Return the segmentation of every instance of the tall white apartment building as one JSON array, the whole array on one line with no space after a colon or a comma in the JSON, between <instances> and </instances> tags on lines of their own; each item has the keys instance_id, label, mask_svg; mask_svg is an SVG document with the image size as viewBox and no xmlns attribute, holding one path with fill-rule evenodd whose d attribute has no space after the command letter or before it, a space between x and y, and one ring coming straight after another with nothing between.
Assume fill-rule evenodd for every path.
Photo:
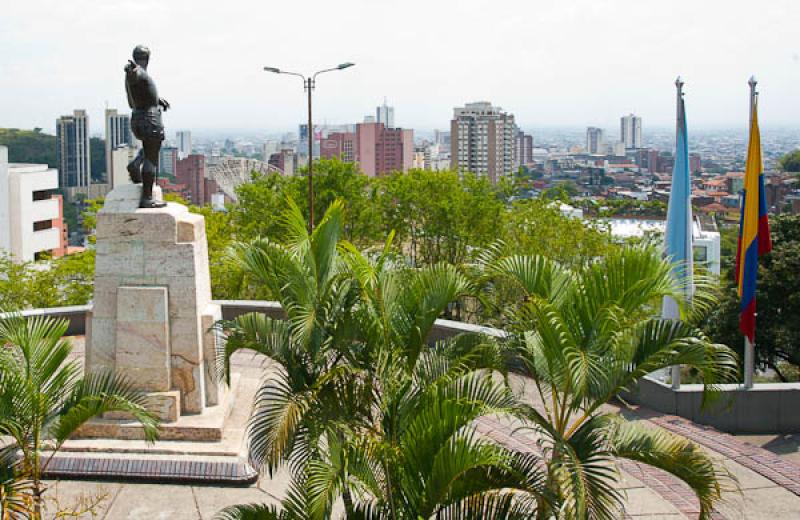
<instances>
[{"instance_id":1,"label":"tall white apartment building","mask_svg":"<svg viewBox=\"0 0 800 520\"><path fill-rule=\"evenodd\" d=\"M621 118L620 133L620 139L625 145L626 149L637 149L642 148L642 122L641 117L638 117L633 114L630 114Z\"/></svg>"},{"instance_id":2,"label":"tall white apartment building","mask_svg":"<svg viewBox=\"0 0 800 520\"><path fill-rule=\"evenodd\" d=\"M8 148L0 145L0 250L19 262L35 260L37 253L61 249L64 245L63 218L62 202L60 196L53 197L52 192L58 188L58 171L45 165L8 163Z\"/></svg>"},{"instance_id":3,"label":"tall white apartment building","mask_svg":"<svg viewBox=\"0 0 800 520\"><path fill-rule=\"evenodd\" d=\"M75 110L72 115L66 115L59 118L56 124L58 173L60 186L64 188L79 187L87 187L91 184L89 119L85 110Z\"/></svg>"},{"instance_id":4,"label":"tall white apartment building","mask_svg":"<svg viewBox=\"0 0 800 520\"><path fill-rule=\"evenodd\" d=\"M112 152L121 146L126 145L133 148L134 140L131 130L131 124L130 115L126 114L121 114L115 109L105 109L105 140L106 178L109 182L112 176L113 159Z\"/></svg>"},{"instance_id":5,"label":"tall white apartment building","mask_svg":"<svg viewBox=\"0 0 800 520\"><path fill-rule=\"evenodd\" d=\"M178 131L176 134L176 146L178 149L178 159L184 159L192 154L192 140L190 131Z\"/></svg>"},{"instance_id":6,"label":"tall white apartment building","mask_svg":"<svg viewBox=\"0 0 800 520\"><path fill-rule=\"evenodd\" d=\"M513 115L502 111L501 107L494 107L488 102L474 102L454 109L454 116L451 122L451 168L461 172L471 172L481 176L486 176L495 184L500 178L513 175L516 155L516 140L517 130Z\"/></svg>"},{"instance_id":7,"label":"tall white apartment building","mask_svg":"<svg viewBox=\"0 0 800 520\"><path fill-rule=\"evenodd\" d=\"M588 127L586 133L586 149L588 154L595 155L604 155L606 152L606 148L604 131L600 128L592 127Z\"/></svg>"}]
</instances>

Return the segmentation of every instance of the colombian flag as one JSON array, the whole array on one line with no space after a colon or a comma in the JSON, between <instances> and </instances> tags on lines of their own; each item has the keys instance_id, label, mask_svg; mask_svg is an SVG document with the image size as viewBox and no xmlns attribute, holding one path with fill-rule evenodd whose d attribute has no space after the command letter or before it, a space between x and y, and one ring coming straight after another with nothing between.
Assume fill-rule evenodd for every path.
<instances>
[{"instance_id":1,"label":"colombian flag","mask_svg":"<svg viewBox=\"0 0 800 520\"><path fill-rule=\"evenodd\" d=\"M751 343L755 343L756 287L758 264L758 258L772 249L765 197L760 138L757 114L757 104L753 103L752 120L750 132L740 219L739 239L736 262L736 278L740 300L740 329Z\"/></svg>"}]
</instances>

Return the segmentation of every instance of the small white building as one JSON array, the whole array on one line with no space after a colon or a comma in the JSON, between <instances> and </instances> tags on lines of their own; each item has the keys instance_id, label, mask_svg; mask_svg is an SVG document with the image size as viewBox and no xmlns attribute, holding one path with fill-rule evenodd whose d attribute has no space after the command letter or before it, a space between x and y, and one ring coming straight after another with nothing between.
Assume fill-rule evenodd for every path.
<instances>
[{"instance_id":1,"label":"small white building","mask_svg":"<svg viewBox=\"0 0 800 520\"><path fill-rule=\"evenodd\" d=\"M692 228L692 237L695 266L700 266L705 268L710 272L718 276L720 272L721 242L719 232L703 230L698 220L694 220ZM622 239L641 237L648 233L656 233L664 235L667 221L650 219L612 218L607 220L613 236Z\"/></svg>"},{"instance_id":2,"label":"small white building","mask_svg":"<svg viewBox=\"0 0 800 520\"><path fill-rule=\"evenodd\" d=\"M63 215L60 197L52 197L52 191L58 188L58 171L45 165L8 163L8 148L0 145L0 250L10 254L15 261L30 261L35 260L37 253L63 248Z\"/></svg>"}]
</instances>

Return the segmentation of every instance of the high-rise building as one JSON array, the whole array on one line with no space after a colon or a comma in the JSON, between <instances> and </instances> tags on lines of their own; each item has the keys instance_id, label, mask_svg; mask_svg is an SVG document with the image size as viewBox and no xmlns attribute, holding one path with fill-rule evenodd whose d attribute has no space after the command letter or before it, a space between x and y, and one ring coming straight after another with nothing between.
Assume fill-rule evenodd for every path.
<instances>
[{"instance_id":1,"label":"high-rise building","mask_svg":"<svg viewBox=\"0 0 800 520\"><path fill-rule=\"evenodd\" d=\"M186 186L190 202L196 205L203 205L205 202L205 157L202 155L192 154L185 158L177 161L175 178L177 183Z\"/></svg>"},{"instance_id":2,"label":"high-rise building","mask_svg":"<svg viewBox=\"0 0 800 520\"><path fill-rule=\"evenodd\" d=\"M388 105L385 97L382 105L376 108L376 122L384 124L386 128L395 128L394 119L394 107Z\"/></svg>"},{"instance_id":3,"label":"high-rise building","mask_svg":"<svg viewBox=\"0 0 800 520\"><path fill-rule=\"evenodd\" d=\"M320 140L320 158L329 159L335 157L339 158L343 162L351 163L355 161L356 149L356 134L352 132L332 132L327 137Z\"/></svg>"},{"instance_id":4,"label":"high-rise building","mask_svg":"<svg viewBox=\"0 0 800 520\"><path fill-rule=\"evenodd\" d=\"M606 151L605 136L604 132L601 128L593 127L588 127L586 131L586 150L588 154L595 155L605 155Z\"/></svg>"},{"instance_id":5,"label":"high-rise building","mask_svg":"<svg viewBox=\"0 0 800 520\"><path fill-rule=\"evenodd\" d=\"M451 132L447 131L434 130L434 143L440 145L445 148L450 149L451 145Z\"/></svg>"},{"instance_id":6,"label":"high-rise building","mask_svg":"<svg viewBox=\"0 0 800 520\"><path fill-rule=\"evenodd\" d=\"M15 262L34 261L39 253L49 251L64 251L66 244L66 232L63 219L63 202L60 195L53 195L58 186L58 171L39 164L8 164L8 148L0 145L0 250L9 254Z\"/></svg>"},{"instance_id":7,"label":"high-rise building","mask_svg":"<svg viewBox=\"0 0 800 520\"><path fill-rule=\"evenodd\" d=\"M642 122L641 117L638 117L633 114L630 114L621 118L620 135L620 139L625 145L626 149L637 149L642 148Z\"/></svg>"},{"instance_id":8,"label":"high-rise building","mask_svg":"<svg viewBox=\"0 0 800 520\"><path fill-rule=\"evenodd\" d=\"M123 145L127 145L133 148L134 140L131 130L131 122L130 115L126 114L119 114L116 109L105 109L105 140L106 178L110 180L112 172L112 151Z\"/></svg>"},{"instance_id":9,"label":"high-rise building","mask_svg":"<svg viewBox=\"0 0 800 520\"><path fill-rule=\"evenodd\" d=\"M159 160L159 174L171 176L175 176L177 172L177 162L179 159L179 150L175 147L164 147L160 149Z\"/></svg>"},{"instance_id":10,"label":"high-rise building","mask_svg":"<svg viewBox=\"0 0 800 520\"><path fill-rule=\"evenodd\" d=\"M176 134L176 146L178 149L178 159L184 159L188 157L188 156L192 154L192 139L190 131L178 131Z\"/></svg>"},{"instance_id":11,"label":"high-rise building","mask_svg":"<svg viewBox=\"0 0 800 520\"><path fill-rule=\"evenodd\" d=\"M360 123L356 125L355 147L356 159L363 173L370 177L380 176L394 172L406 172L412 167L414 155L413 130L398 128L388 128L382 123Z\"/></svg>"},{"instance_id":12,"label":"high-rise building","mask_svg":"<svg viewBox=\"0 0 800 520\"><path fill-rule=\"evenodd\" d=\"M517 128L515 124L513 115L502 111L501 107L494 107L488 102L474 102L454 109L454 117L451 123L451 168L461 172L470 172L487 177L494 183L502 177L511 175L514 170L516 139Z\"/></svg>"},{"instance_id":13,"label":"high-rise building","mask_svg":"<svg viewBox=\"0 0 800 520\"><path fill-rule=\"evenodd\" d=\"M521 166L527 165L533 162L533 136L522 131L523 130L518 130L516 137L516 161L515 165L518 169Z\"/></svg>"},{"instance_id":14,"label":"high-rise building","mask_svg":"<svg viewBox=\"0 0 800 520\"><path fill-rule=\"evenodd\" d=\"M89 120L85 110L75 110L72 115L66 115L59 118L56 123L58 175L60 188L76 187L88 187L91 182Z\"/></svg>"}]
</instances>

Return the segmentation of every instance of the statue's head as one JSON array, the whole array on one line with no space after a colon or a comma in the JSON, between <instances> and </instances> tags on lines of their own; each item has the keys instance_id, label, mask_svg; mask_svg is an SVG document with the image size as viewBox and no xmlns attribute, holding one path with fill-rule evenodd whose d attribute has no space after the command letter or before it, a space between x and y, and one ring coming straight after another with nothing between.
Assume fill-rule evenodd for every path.
<instances>
[{"instance_id":1,"label":"statue's head","mask_svg":"<svg viewBox=\"0 0 800 520\"><path fill-rule=\"evenodd\" d=\"M133 51L133 59L135 63L144 68L146 68L148 64L150 55L150 49L143 45L137 45Z\"/></svg>"}]
</instances>

